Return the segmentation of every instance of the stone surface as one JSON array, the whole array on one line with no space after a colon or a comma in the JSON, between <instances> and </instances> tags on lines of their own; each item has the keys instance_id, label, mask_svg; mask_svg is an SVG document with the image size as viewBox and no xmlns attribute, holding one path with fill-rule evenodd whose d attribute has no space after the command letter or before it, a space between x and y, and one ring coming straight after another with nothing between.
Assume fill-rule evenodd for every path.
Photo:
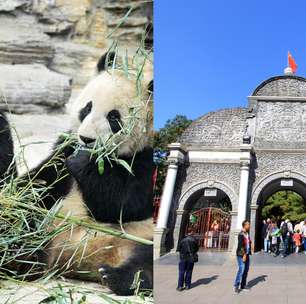
<instances>
[{"instance_id":1,"label":"stone surface","mask_svg":"<svg viewBox=\"0 0 306 304\"><path fill-rule=\"evenodd\" d=\"M1 99L0 108L4 109L8 108L12 111L16 113L38 112L39 113L47 111L47 112L61 109L68 100L69 99L71 90L69 77L49 70L43 65L34 64L32 65L0 65L0 76Z\"/></svg>"},{"instance_id":2,"label":"stone surface","mask_svg":"<svg viewBox=\"0 0 306 304\"><path fill-rule=\"evenodd\" d=\"M39 63L47 65L49 64L53 56L54 52L49 36L43 33L37 29L32 18L20 18L9 16L0 16L0 63L11 64L20 64Z\"/></svg>"},{"instance_id":3,"label":"stone surface","mask_svg":"<svg viewBox=\"0 0 306 304\"><path fill-rule=\"evenodd\" d=\"M179 304L192 303L196 304L200 303L215 304L244 304L273 303L284 304L303 303L306 280L304 274L306 270L306 257L302 256L292 255L285 259L275 258L269 255L264 257L262 254L254 255L251 259L251 266L248 279L249 285L252 289L248 292L243 292L237 295L233 291L233 282L237 271L235 257L229 257L225 262L223 258L218 258L218 253L214 253L214 258L207 257L204 255L200 255L200 262L194 266L192 289L187 291L179 292L175 290L177 285L177 260L176 256L170 256L165 260L155 263L154 272L155 276L154 289L154 297L155 303L162 304L174 303Z\"/></svg>"},{"instance_id":4,"label":"stone surface","mask_svg":"<svg viewBox=\"0 0 306 304\"><path fill-rule=\"evenodd\" d=\"M1 0L0 5L0 12L11 12L17 9L18 8L28 8L30 5L32 1L33 0Z\"/></svg>"},{"instance_id":5,"label":"stone surface","mask_svg":"<svg viewBox=\"0 0 306 304\"><path fill-rule=\"evenodd\" d=\"M248 111L246 108L233 108L231 109L225 109L214 112L211 112L194 121L186 130L182 135L180 139L180 142L186 145L217 146L228 147L238 147L242 142L242 138L246 128L246 119Z\"/></svg>"},{"instance_id":6,"label":"stone surface","mask_svg":"<svg viewBox=\"0 0 306 304\"><path fill-rule=\"evenodd\" d=\"M71 280L52 279L46 283L38 281L29 283L25 282L21 285L13 282L14 281L1 281L0 300L0 304L14 303L19 304L36 304L41 303L41 301L55 294L65 295L65 298L58 296L56 303L85 303L80 299L84 294L86 297L86 304L98 304L117 303L125 303L125 301L130 301L133 303L139 303L139 298L134 296L126 297L118 296L111 294L109 290L96 283ZM64 291L60 291L57 287L59 283L62 287ZM73 299L72 302L68 291L71 291L71 295ZM103 299L100 295L104 295L107 299ZM51 302L55 304L55 301Z\"/></svg>"},{"instance_id":7,"label":"stone surface","mask_svg":"<svg viewBox=\"0 0 306 304\"><path fill-rule=\"evenodd\" d=\"M70 120L68 114L57 114L53 115L42 114L36 115L30 114L18 115L10 114L9 119L14 139L14 148L20 174L24 173L29 169L33 168L36 166L49 155L52 147L56 141L60 133L69 131L70 126Z\"/></svg>"},{"instance_id":8,"label":"stone surface","mask_svg":"<svg viewBox=\"0 0 306 304\"><path fill-rule=\"evenodd\" d=\"M45 65L49 69L73 78L71 85L72 94L73 98L83 86L88 82L95 71L96 64L100 56L108 50L115 40L121 50L134 50L140 45L140 40L145 32L145 28L152 20L152 3L136 0L114 1L106 0L102 1L97 0L0 0L0 63L7 64L30 64L37 63ZM27 111L36 112L48 112L49 108L37 103L34 95L32 103L27 105ZM19 99L11 102L14 106L10 110L17 113L23 112ZM152 32L146 40L147 46L152 46ZM134 8L131 13L121 22L131 6ZM16 88L19 78L16 74ZM28 74L32 73L30 67ZM121 28L116 28L119 23ZM65 90L61 94L65 94Z\"/></svg>"},{"instance_id":9,"label":"stone surface","mask_svg":"<svg viewBox=\"0 0 306 304\"><path fill-rule=\"evenodd\" d=\"M291 96L289 97L296 96L306 96L306 78L290 75L286 75L284 76L279 76L273 77L267 80L258 86L255 90L252 95L257 96Z\"/></svg>"},{"instance_id":10,"label":"stone surface","mask_svg":"<svg viewBox=\"0 0 306 304\"><path fill-rule=\"evenodd\" d=\"M54 43L55 53L53 60L49 68L57 72L65 75L69 75L73 80L73 89L79 88L85 86L88 81L96 72L96 65L99 59L104 52L106 52L106 49L102 49L67 41L69 42L58 42ZM79 73L75 71L82 71Z\"/></svg>"}]
</instances>

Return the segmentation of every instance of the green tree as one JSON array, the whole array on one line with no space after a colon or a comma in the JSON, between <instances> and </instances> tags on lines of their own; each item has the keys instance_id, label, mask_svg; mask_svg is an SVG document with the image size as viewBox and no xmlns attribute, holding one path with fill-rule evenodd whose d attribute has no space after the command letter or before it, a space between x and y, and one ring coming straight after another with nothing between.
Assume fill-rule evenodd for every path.
<instances>
[{"instance_id":1,"label":"green tree","mask_svg":"<svg viewBox=\"0 0 306 304\"><path fill-rule=\"evenodd\" d=\"M268 199L265 203L262 209L262 216L265 218L272 218L278 221L287 219L287 218L294 222L297 221L303 221L306 217L306 205L304 199L300 195L292 191L286 190L284 191L279 191L275 193L271 196Z\"/></svg>"},{"instance_id":2,"label":"green tree","mask_svg":"<svg viewBox=\"0 0 306 304\"><path fill-rule=\"evenodd\" d=\"M189 125L191 124L192 120L189 120L186 116L182 115L177 115L172 119L168 120L165 124L165 126L154 133L153 141L153 145L155 150L168 151L168 145L171 143L176 142ZM166 175L167 166L165 160L159 164L157 169L158 171L157 175L157 179L154 191L154 194L158 196L162 194L162 191Z\"/></svg>"},{"instance_id":3,"label":"green tree","mask_svg":"<svg viewBox=\"0 0 306 304\"><path fill-rule=\"evenodd\" d=\"M168 150L168 144L172 143L177 141L177 140L189 125L191 124L192 120L189 120L186 116L182 115L177 115L172 119L170 119L166 122L164 127L154 133L154 149Z\"/></svg>"}]
</instances>

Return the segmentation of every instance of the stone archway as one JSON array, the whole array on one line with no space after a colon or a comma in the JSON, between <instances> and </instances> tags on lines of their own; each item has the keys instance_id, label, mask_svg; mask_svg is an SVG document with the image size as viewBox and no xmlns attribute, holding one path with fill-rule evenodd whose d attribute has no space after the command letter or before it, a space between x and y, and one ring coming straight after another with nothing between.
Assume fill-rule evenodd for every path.
<instances>
[{"instance_id":1,"label":"stone archway","mask_svg":"<svg viewBox=\"0 0 306 304\"><path fill-rule=\"evenodd\" d=\"M281 171L272 173L262 179L256 184L252 193L251 200L251 234L254 239L255 245L257 249L259 249L261 240L260 234L261 226L261 208L265 202L270 196L279 191L284 190L290 190L297 193L303 197L306 202L306 176L300 173L291 171Z\"/></svg>"},{"instance_id":2,"label":"stone archway","mask_svg":"<svg viewBox=\"0 0 306 304\"><path fill-rule=\"evenodd\" d=\"M188 206L190 201L195 194L200 191L206 189L216 189L223 192L229 198L231 205L232 209L231 214L231 225L230 229L232 233L235 228L236 222L238 198L237 194L235 193L233 189L224 183L217 181L205 180L199 182L192 185L187 189L182 194L179 200L179 207L177 210L177 215L175 227L174 232L174 250L176 250L180 238L184 235L185 231L186 223L186 219L189 218L190 206ZM230 234L230 239L228 248L231 249L231 247L233 236L232 238L233 233Z\"/></svg>"}]
</instances>

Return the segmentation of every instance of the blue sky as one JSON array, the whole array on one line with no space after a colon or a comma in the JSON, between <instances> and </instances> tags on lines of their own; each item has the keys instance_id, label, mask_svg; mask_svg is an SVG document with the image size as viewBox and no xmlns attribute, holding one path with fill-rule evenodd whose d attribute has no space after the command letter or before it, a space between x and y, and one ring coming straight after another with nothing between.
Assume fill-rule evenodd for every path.
<instances>
[{"instance_id":1,"label":"blue sky","mask_svg":"<svg viewBox=\"0 0 306 304\"><path fill-rule=\"evenodd\" d=\"M154 66L155 70L154 91L154 121L155 129L162 127L167 119L173 118L177 114L184 114L189 118L194 119L210 111L228 107L247 106L247 98L259 83L272 76L282 75L287 62L287 51L291 52L298 66L297 75L306 77L306 1L300 0L289 1L279 0L256 0L251 1L239 0L155 0L154 21Z\"/></svg>"}]
</instances>

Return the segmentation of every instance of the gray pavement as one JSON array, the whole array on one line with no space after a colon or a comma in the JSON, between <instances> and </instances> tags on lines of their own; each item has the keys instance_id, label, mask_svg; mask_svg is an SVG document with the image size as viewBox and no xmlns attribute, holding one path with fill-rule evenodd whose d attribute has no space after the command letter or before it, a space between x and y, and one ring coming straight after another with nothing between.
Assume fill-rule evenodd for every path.
<instances>
[{"instance_id":1,"label":"gray pavement","mask_svg":"<svg viewBox=\"0 0 306 304\"><path fill-rule=\"evenodd\" d=\"M251 290L243 292L237 295L233 291L233 282L236 272L236 266L235 257L229 254L226 255L217 253L206 254L202 253L199 260L194 269L192 290L180 292L176 291L177 277L177 255L172 254L162 258L155 263L154 275L155 279L154 292L155 304L172 304L190 303L195 304L199 303L204 304L249 304L258 303L263 304L267 303L276 304L306 304L306 256L293 254L285 258L277 257L275 258L267 254L258 253L251 257L251 266L248 279ZM216 260L212 262L214 255Z\"/></svg>"}]
</instances>

